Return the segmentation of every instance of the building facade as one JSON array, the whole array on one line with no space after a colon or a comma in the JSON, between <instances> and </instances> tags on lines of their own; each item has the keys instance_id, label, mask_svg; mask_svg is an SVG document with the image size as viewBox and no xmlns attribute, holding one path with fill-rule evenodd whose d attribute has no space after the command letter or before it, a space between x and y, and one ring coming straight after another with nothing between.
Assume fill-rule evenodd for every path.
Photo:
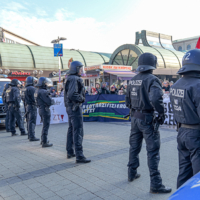
<instances>
[{"instance_id":1,"label":"building facade","mask_svg":"<svg viewBox=\"0 0 200 200\"><path fill-rule=\"evenodd\" d=\"M4 43L18 44L31 45L36 46L40 46L40 45L27 39L12 32L1 27L0 28L0 44L1 42Z\"/></svg>"},{"instance_id":2,"label":"building facade","mask_svg":"<svg viewBox=\"0 0 200 200\"><path fill-rule=\"evenodd\" d=\"M194 37L182 39L174 40L173 43L174 48L178 51L182 51L184 52L188 51L192 49L195 49L197 42L200 36L196 36Z\"/></svg>"},{"instance_id":3,"label":"building facade","mask_svg":"<svg viewBox=\"0 0 200 200\"><path fill-rule=\"evenodd\" d=\"M115 50L112 55L110 59L109 64L118 65L132 66L132 70L133 70L137 69L138 65L138 59L141 54L146 52L154 54L157 58L158 63L157 68L158 69L154 70L154 74L158 75L160 78L175 81L178 77L177 72L182 66L182 59L184 55L184 52L176 51L177 50L173 47L172 40L172 36L170 36L162 34L144 30L140 32L136 32L136 39L135 44L126 44L122 45Z\"/></svg>"}]
</instances>

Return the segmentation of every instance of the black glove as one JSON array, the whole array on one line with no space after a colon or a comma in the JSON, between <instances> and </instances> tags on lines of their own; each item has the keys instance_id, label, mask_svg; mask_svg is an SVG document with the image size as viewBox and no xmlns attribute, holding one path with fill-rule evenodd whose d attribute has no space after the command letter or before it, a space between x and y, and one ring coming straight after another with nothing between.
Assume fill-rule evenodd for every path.
<instances>
[{"instance_id":1,"label":"black glove","mask_svg":"<svg viewBox=\"0 0 200 200\"><path fill-rule=\"evenodd\" d=\"M161 126L164 122L165 120L165 114L163 112L161 115L160 113L156 119Z\"/></svg>"}]
</instances>

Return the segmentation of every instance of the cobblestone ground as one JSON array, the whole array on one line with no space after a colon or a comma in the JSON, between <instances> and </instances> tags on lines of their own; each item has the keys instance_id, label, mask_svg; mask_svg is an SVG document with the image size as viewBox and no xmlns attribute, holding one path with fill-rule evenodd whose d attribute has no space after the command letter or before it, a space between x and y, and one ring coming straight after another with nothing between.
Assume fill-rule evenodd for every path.
<instances>
[{"instance_id":1,"label":"cobblestone ground","mask_svg":"<svg viewBox=\"0 0 200 200\"><path fill-rule=\"evenodd\" d=\"M147 162L145 143L140 154L140 166L138 172L142 174L140 178L130 183L127 180L127 167L128 157L130 124L118 123L102 123L92 122L90 123L84 123L85 133L83 146L85 156L93 161L88 164L75 164L75 159L66 159L66 152L65 147L68 124L51 125L49 133L49 140L55 145L51 148L42 149L39 142L29 142L26 136L21 136L11 137L9 132L7 134L3 128L0 129L0 199L11 200L17 200L22 199L29 200L38 199L58 200L62 199L73 200L79 199L84 200L98 200L102 199L109 200L116 200L120 199L129 200L162 200L167 199L170 194L166 194L162 195L149 193L150 181ZM175 129L161 128L161 154L160 169L164 184L173 188L173 193L176 189L176 180L178 172L178 156L176 146L176 134ZM42 126L36 126L36 136L40 137L41 130Z\"/></svg>"}]
</instances>

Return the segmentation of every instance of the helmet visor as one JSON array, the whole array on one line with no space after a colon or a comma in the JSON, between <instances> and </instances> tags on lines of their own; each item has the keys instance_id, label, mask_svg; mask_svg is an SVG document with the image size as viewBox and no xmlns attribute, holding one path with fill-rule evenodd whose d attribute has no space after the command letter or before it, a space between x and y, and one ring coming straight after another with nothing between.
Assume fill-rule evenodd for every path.
<instances>
[{"instance_id":1,"label":"helmet visor","mask_svg":"<svg viewBox=\"0 0 200 200\"><path fill-rule=\"evenodd\" d=\"M17 87L20 87L22 84L22 82L18 80L17 83Z\"/></svg>"},{"instance_id":2,"label":"helmet visor","mask_svg":"<svg viewBox=\"0 0 200 200\"><path fill-rule=\"evenodd\" d=\"M49 87L53 86L53 83L51 79L47 78L46 78L44 82L47 87Z\"/></svg>"},{"instance_id":3,"label":"helmet visor","mask_svg":"<svg viewBox=\"0 0 200 200\"><path fill-rule=\"evenodd\" d=\"M35 77L33 77L33 84L36 85L38 81L39 80Z\"/></svg>"}]
</instances>

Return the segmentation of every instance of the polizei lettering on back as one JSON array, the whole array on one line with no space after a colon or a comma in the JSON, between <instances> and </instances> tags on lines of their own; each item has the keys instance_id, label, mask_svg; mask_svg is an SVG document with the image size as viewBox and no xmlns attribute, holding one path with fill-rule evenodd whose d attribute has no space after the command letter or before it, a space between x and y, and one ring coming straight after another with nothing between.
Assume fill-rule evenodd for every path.
<instances>
[{"instance_id":1,"label":"polizei lettering on back","mask_svg":"<svg viewBox=\"0 0 200 200\"><path fill-rule=\"evenodd\" d=\"M135 85L140 86L142 85L142 80L131 80L133 81L129 81L130 86L131 85Z\"/></svg>"},{"instance_id":2,"label":"polizei lettering on back","mask_svg":"<svg viewBox=\"0 0 200 200\"><path fill-rule=\"evenodd\" d=\"M171 95L174 96L182 98L184 98L184 90L180 89L171 88L170 91Z\"/></svg>"}]
</instances>

